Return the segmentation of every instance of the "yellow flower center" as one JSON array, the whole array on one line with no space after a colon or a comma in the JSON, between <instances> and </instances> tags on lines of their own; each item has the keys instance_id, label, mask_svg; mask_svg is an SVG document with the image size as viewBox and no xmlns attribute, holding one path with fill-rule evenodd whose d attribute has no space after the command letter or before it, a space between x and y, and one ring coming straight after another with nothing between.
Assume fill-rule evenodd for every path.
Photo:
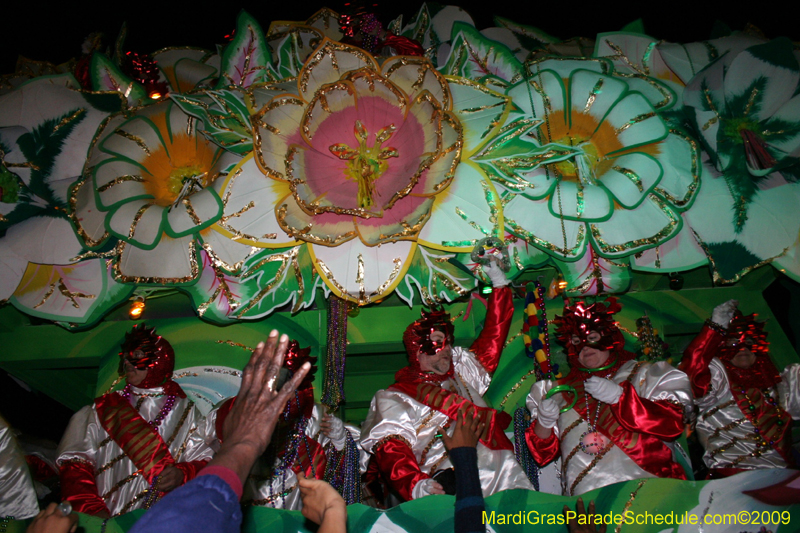
<instances>
[{"instance_id":1,"label":"yellow flower center","mask_svg":"<svg viewBox=\"0 0 800 533\"><path fill-rule=\"evenodd\" d=\"M196 165L185 166L174 168L170 173L167 179L167 190L177 197L182 190L186 181L194 179L199 182L204 184L205 180L204 171L200 166L195 164Z\"/></svg>"},{"instance_id":2,"label":"yellow flower center","mask_svg":"<svg viewBox=\"0 0 800 533\"><path fill-rule=\"evenodd\" d=\"M558 162L554 164L559 174L563 176L577 176L580 182L587 184L596 184L596 170L599 163L603 158L598 149L592 142L570 137L562 139L556 139L557 143L575 147L578 149L572 158Z\"/></svg>"},{"instance_id":3,"label":"yellow flower center","mask_svg":"<svg viewBox=\"0 0 800 533\"><path fill-rule=\"evenodd\" d=\"M354 149L343 143L338 143L330 146L329 150L339 159L348 161L345 168L344 172L347 179L358 183L358 205L362 208L368 208L374 205L374 197L377 193L375 189L375 183L388 169L387 159L400 156L396 148L388 147L384 148L382 144L390 139L396 129L393 123L376 132L374 145L370 148L367 144L369 134L361 122L357 120L354 127L355 136L358 141L358 147Z\"/></svg>"}]
</instances>

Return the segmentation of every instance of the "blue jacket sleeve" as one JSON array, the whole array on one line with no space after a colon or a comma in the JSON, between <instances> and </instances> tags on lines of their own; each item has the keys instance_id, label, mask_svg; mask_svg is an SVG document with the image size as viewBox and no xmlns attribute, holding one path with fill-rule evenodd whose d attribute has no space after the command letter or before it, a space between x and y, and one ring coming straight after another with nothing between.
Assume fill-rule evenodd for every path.
<instances>
[{"instance_id":1,"label":"blue jacket sleeve","mask_svg":"<svg viewBox=\"0 0 800 533\"><path fill-rule=\"evenodd\" d=\"M232 488L218 476L214 475L199 476L168 494L158 502L130 529L128 533L193 533L203 531L211 531L221 533L238 533L241 527L242 515L238 497Z\"/></svg>"}]
</instances>

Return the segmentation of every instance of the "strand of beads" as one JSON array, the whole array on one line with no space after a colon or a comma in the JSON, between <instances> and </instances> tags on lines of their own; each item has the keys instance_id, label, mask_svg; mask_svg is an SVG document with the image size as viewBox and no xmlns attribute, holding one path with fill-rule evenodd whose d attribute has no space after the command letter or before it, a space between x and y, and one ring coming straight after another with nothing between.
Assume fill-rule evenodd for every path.
<instances>
[{"instance_id":1,"label":"strand of beads","mask_svg":"<svg viewBox=\"0 0 800 533\"><path fill-rule=\"evenodd\" d=\"M174 407L177 396L175 395L168 395L163 406L154 420L148 422L156 433L160 425ZM128 384L119 392L126 400L130 401L131 396L133 395L141 397L147 396L148 397L154 397L154 395L140 394L133 392L130 384Z\"/></svg>"},{"instance_id":2,"label":"strand of beads","mask_svg":"<svg viewBox=\"0 0 800 533\"><path fill-rule=\"evenodd\" d=\"M525 433L532 422L526 408L519 407L514 411L514 445L515 455L518 462L522 467L527 476L533 485L535 490L539 492L539 467L532 456L528 448L525 437Z\"/></svg>"}]
</instances>

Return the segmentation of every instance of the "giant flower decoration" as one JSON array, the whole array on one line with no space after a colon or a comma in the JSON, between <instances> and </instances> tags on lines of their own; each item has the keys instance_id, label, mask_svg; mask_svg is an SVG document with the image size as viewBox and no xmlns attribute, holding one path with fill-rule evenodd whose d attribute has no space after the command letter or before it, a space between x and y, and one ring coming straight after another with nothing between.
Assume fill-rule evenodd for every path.
<instances>
[{"instance_id":1,"label":"giant flower decoration","mask_svg":"<svg viewBox=\"0 0 800 533\"><path fill-rule=\"evenodd\" d=\"M695 77L684 92L684 100L689 117L718 170L722 172L735 199L734 222L737 232L742 230L748 215L748 207L762 189L775 179L767 179L770 174L779 171L788 182L797 182L800 171L800 67L791 42L784 37L767 43L754 45L738 53L732 52L721 57Z\"/></svg>"},{"instance_id":2,"label":"giant flower decoration","mask_svg":"<svg viewBox=\"0 0 800 533\"><path fill-rule=\"evenodd\" d=\"M371 55L354 47L326 40L315 50L295 79L250 88L248 105L253 109L253 154L230 173L222 192L226 212L214 229L240 244L273 249L305 244L298 258L310 253L312 266L333 293L363 304L381 299L396 287L410 268L419 269L414 278L424 285L434 278L439 287L425 287L428 294L461 293L475 282L455 277L429 265L435 254L417 248L417 244L445 251L469 251L478 239L502 230L500 207L494 188L476 165L465 164L465 158L477 151L501 127L510 108L509 98L468 80L446 80L424 57L393 57L379 65Z\"/></svg>"},{"instance_id":3,"label":"giant flower decoration","mask_svg":"<svg viewBox=\"0 0 800 533\"><path fill-rule=\"evenodd\" d=\"M421 85L415 86L416 79L406 75L406 61L387 63L383 72L369 55L355 48L329 42L313 56L298 80L299 95L293 98L283 95L276 95L253 120L262 145L256 160L265 175L289 185L287 194L279 200L276 215L282 229L295 239L329 245L337 245L357 237L367 246L415 238L429 217L434 197L451 182L460 156L462 137L458 120L451 111L450 93L445 81L432 70ZM334 65L334 56L345 74L340 75Z\"/></svg>"},{"instance_id":4,"label":"giant flower decoration","mask_svg":"<svg viewBox=\"0 0 800 533\"><path fill-rule=\"evenodd\" d=\"M130 118L120 115L111 120L98 135L85 172L91 178L76 187L73 195L74 221L79 232L89 246L98 245L104 240L106 231L119 240L116 273L120 280L157 283L179 283L193 280L199 272L196 258L195 237L203 230L218 220L222 212L222 202L212 185L239 157L224 151L195 132L194 121L170 101L140 109Z\"/></svg>"},{"instance_id":5,"label":"giant flower decoration","mask_svg":"<svg viewBox=\"0 0 800 533\"><path fill-rule=\"evenodd\" d=\"M573 261L584 256L588 242L597 254L607 259L621 258L655 246L675 236L683 226L679 211L689 205L699 181L699 168L695 143L677 130L671 130L643 95L631 89L627 79L613 76L613 67L606 60L551 60L531 65L526 79L507 90L524 115L509 127L509 135L502 136L478 157L494 178L506 188L505 223L510 231L560 259Z\"/></svg>"}]
</instances>

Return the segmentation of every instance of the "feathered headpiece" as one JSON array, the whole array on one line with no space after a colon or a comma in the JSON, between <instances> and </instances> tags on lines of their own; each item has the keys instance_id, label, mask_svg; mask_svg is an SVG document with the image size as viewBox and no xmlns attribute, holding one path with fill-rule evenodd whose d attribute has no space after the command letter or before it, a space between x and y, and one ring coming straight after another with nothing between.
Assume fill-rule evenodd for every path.
<instances>
[{"instance_id":1,"label":"feathered headpiece","mask_svg":"<svg viewBox=\"0 0 800 533\"><path fill-rule=\"evenodd\" d=\"M780 374L769 356L769 343L766 339L768 333L764 330L765 322L756 321L757 314L743 315L738 309L729 325L724 341L720 345L717 355L722 361L733 380L738 385L746 385L758 388L766 388L774 385L781 380ZM753 365L746 369L735 366L732 362L733 358L743 349L748 349L757 357Z\"/></svg>"},{"instance_id":2,"label":"feathered headpiece","mask_svg":"<svg viewBox=\"0 0 800 533\"><path fill-rule=\"evenodd\" d=\"M565 305L563 315L555 317L554 322L557 327L556 334L558 340L566 346L568 358L576 358L584 346L590 346L602 350L612 350L624 346L624 338L612 316L622 309L615 298L610 297L604 302L599 302L589 305L585 302L579 301L570 306ZM588 341L588 334L593 331L598 333L601 337L599 341L593 342ZM576 344L572 341L573 336L577 336L581 341Z\"/></svg>"},{"instance_id":3,"label":"feathered headpiece","mask_svg":"<svg viewBox=\"0 0 800 533\"><path fill-rule=\"evenodd\" d=\"M126 334L119 353L120 361L118 371L120 375L124 375L124 364L126 360L139 370L147 369L147 376L138 386L142 388L151 388L160 386L170 379L174 368L174 351L169 342L161 336L157 335L154 327L149 328L143 323L135 326Z\"/></svg>"},{"instance_id":4,"label":"feathered headpiece","mask_svg":"<svg viewBox=\"0 0 800 533\"><path fill-rule=\"evenodd\" d=\"M431 375L421 370L418 357L419 353L433 355L446 346L452 344L454 340L454 327L450 319L450 314L441 309L436 309L429 311L423 309L420 318L409 325L404 332L403 341L408 357L409 365L398 371L395 377L398 382L407 381L416 381L425 378L425 380L445 380L452 374L452 361L450 371L445 375ZM431 340L431 334L437 330L445 334L445 341L439 342Z\"/></svg>"}]
</instances>

